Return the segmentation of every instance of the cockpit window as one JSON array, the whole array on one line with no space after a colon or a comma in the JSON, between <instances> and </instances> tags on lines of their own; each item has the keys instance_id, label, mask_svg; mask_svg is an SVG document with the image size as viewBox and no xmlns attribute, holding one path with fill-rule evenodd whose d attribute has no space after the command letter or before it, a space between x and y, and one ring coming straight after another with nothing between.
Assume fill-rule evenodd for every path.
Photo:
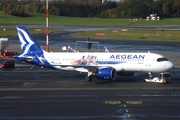
<instances>
[{"instance_id":1,"label":"cockpit window","mask_svg":"<svg viewBox=\"0 0 180 120\"><path fill-rule=\"evenodd\" d=\"M166 58L159 58L158 57L157 62L168 61L168 59Z\"/></svg>"}]
</instances>

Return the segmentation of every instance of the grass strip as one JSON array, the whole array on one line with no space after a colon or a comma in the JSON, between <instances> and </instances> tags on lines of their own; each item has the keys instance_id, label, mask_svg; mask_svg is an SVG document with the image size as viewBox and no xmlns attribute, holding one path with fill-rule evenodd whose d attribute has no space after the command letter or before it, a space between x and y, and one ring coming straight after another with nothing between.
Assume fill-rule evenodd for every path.
<instances>
[{"instance_id":1,"label":"grass strip","mask_svg":"<svg viewBox=\"0 0 180 120\"><path fill-rule=\"evenodd\" d=\"M78 37L82 37L97 38L105 38L120 39L135 40L139 39L144 40L165 40L180 41L180 33L179 35L180 31L178 30L167 30L163 31L155 30L143 30L143 29L141 30L137 29L139 30L129 29L131 30L125 29L120 29L118 30L106 30L96 31L84 32L72 34L72 36Z\"/></svg>"},{"instance_id":2,"label":"grass strip","mask_svg":"<svg viewBox=\"0 0 180 120\"><path fill-rule=\"evenodd\" d=\"M67 17L61 16L49 15L49 25L69 25L94 26L152 26L156 25L160 26L165 25L179 25L180 21L180 18L167 18L162 20L156 21L146 21L144 17L144 19L131 19L113 18L115 19L109 18L92 18L86 17L82 18L78 17ZM30 12L28 17L20 17L4 14L4 12L2 11L0 11L0 24L39 24L46 24L46 19L45 14L39 13L32 13Z\"/></svg>"}]
</instances>

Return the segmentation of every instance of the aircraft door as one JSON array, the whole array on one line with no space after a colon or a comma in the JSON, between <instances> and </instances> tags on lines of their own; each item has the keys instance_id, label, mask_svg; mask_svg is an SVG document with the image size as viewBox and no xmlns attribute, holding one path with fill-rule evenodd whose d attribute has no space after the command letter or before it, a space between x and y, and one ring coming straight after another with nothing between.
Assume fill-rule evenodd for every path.
<instances>
[{"instance_id":1,"label":"aircraft door","mask_svg":"<svg viewBox=\"0 0 180 120\"><path fill-rule=\"evenodd\" d=\"M146 67L150 67L151 66L151 62L152 58L151 59L151 54L149 53L146 57L145 61L145 65Z\"/></svg>"}]
</instances>

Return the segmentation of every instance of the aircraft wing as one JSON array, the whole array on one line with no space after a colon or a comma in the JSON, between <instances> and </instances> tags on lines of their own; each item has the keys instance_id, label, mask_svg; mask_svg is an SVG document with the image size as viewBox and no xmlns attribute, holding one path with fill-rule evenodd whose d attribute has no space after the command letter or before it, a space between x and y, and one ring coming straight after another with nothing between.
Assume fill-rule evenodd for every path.
<instances>
[{"instance_id":1,"label":"aircraft wing","mask_svg":"<svg viewBox=\"0 0 180 120\"><path fill-rule=\"evenodd\" d=\"M56 66L60 66L62 68L69 68L70 67L78 71L84 72L89 71L94 71L98 69L99 68L109 68L109 67L113 68L117 71L122 71L125 69L123 67L119 65L117 66L118 65L108 66L102 66L104 65L98 66L76 66L62 65L54 65Z\"/></svg>"}]
</instances>

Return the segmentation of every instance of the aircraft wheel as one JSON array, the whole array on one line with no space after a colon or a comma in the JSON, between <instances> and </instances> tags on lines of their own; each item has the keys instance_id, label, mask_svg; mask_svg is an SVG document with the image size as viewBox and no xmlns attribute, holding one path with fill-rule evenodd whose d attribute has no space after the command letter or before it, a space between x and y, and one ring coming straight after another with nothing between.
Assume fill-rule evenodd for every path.
<instances>
[{"instance_id":1,"label":"aircraft wheel","mask_svg":"<svg viewBox=\"0 0 180 120\"><path fill-rule=\"evenodd\" d=\"M86 76L85 78L86 82L88 82L92 81L92 76L90 75L91 76Z\"/></svg>"}]
</instances>

